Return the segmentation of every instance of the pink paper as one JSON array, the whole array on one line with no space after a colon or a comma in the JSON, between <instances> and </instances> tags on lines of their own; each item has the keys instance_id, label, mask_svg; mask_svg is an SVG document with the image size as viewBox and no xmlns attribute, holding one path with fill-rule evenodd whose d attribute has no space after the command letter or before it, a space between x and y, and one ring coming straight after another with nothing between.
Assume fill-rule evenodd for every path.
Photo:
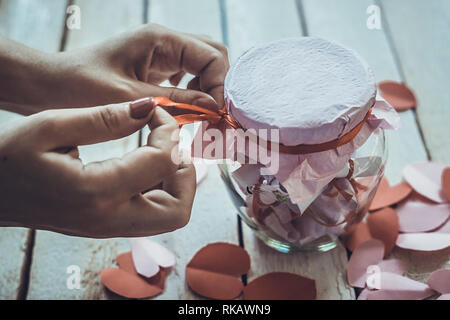
<instances>
[{"instance_id":1,"label":"pink paper","mask_svg":"<svg viewBox=\"0 0 450 320\"><path fill-rule=\"evenodd\" d=\"M396 211L399 219L399 231L402 232L414 232L413 233L429 231L437 228L446 222L450 215L450 204L436 204L422 201L418 199L408 199L396 207Z\"/></svg>"},{"instance_id":2,"label":"pink paper","mask_svg":"<svg viewBox=\"0 0 450 320\"><path fill-rule=\"evenodd\" d=\"M379 266L381 271L384 272L392 273L400 275L404 274L406 270L406 266L403 261L402 261L398 259L387 259L389 260L384 260L379 263L378 266Z\"/></svg>"},{"instance_id":3,"label":"pink paper","mask_svg":"<svg viewBox=\"0 0 450 320\"><path fill-rule=\"evenodd\" d=\"M397 237L396 245L401 248L419 251L435 251L444 249L450 246L450 233L428 232L430 233L415 233L399 234L398 239Z\"/></svg>"},{"instance_id":4,"label":"pink paper","mask_svg":"<svg viewBox=\"0 0 450 320\"><path fill-rule=\"evenodd\" d=\"M436 292L425 284L393 273L383 272L379 276L380 282L380 290L364 290L358 298L358 300L420 300L432 296Z\"/></svg>"},{"instance_id":5,"label":"pink paper","mask_svg":"<svg viewBox=\"0 0 450 320\"><path fill-rule=\"evenodd\" d=\"M403 178L413 187L415 191L429 199L439 203L445 203L448 201L442 189L442 183L441 179L443 170L447 167L443 164L434 162L418 162L406 166L403 171Z\"/></svg>"},{"instance_id":6,"label":"pink paper","mask_svg":"<svg viewBox=\"0 0 450 320\"><path fill-rule=\"evenodd\" d=\"M137 272L142 275L146 277L151 277L155 275L159 272L159 267L167 268L171 267L175 265L175 255L167 249L159 244L146 238L133 238L135 239L130 239L131 249L133 261Z\"/></svg>"},{"instance_id":7,"label":"pink paper","mask_svg":"<svg viewBox=\"0 0 450 320\"><path fill-rule=\"evenodd\" d=\"M444 269L442 270L438 270L433 272L429 277L427 283L429 287L442 294L450 294L450 269Z\"/></svg>"},{"instance_id":8,"label":"pink paper","mask_svg":"<svg viewBox=\"0 0 450 320\"><path fill-rule=\"evenodd\" d=\"M367 269L371 266L377 266L379 262L383 259L384 253L384 244L379 240L375 239L371 239L363 243L354 250L350 258L347 269L347 278L350 285L354 287L364 288L366 286L366 282L367 278L370 274Z\"/></svg>"},{"instance_id":9,"label":"pink paper","mask_svg":"<svg viewBox=\"0 0 450 320\"><path fill-rule=\"evenodd\" d=\"M450 294L444 294L440 296L435 300L450 300Z\"/></svg>"}]
</instances>

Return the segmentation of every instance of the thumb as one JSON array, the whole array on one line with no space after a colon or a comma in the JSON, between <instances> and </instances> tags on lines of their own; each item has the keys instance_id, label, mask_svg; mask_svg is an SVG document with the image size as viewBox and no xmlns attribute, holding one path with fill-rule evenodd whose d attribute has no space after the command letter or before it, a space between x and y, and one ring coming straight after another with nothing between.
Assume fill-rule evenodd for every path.
<instances>
[{"instance_id":1,"label":"thumb","mask_svg":"<svg viewBox=\"0 0 450 320\"><path fill-rule=\"evenodd\" d=\"M124 103L97 107L77 109L66 109L46 111L37 115L38 125L38 131L42 138L41 141L48 142L47 148L55 148L63 146L73 146L94 144L105 141L113 140L128 136L144 127L152 118L154 107L154 102L152 98L143 98L130 103Z\"/></svg>"},{"instance_id":2,"label":"thumb","mask_svg":"<svg viewBox=\"0 0 450 320\"><path fill-rule=\"evenodd\" d=\"M160 96L166 97L175 102L179 103L183 103L200 106L215 111L221 108L213 98L208 94L204 92L196 90L184 89L177 88L173 87L163 87L154 85L142 84L140 90L143 96L151 96L155 97ZM165 110L173 116L175 116L183 113L183 111L177 110L172 108L168 108Z\"/></svg>"}]
</instances>

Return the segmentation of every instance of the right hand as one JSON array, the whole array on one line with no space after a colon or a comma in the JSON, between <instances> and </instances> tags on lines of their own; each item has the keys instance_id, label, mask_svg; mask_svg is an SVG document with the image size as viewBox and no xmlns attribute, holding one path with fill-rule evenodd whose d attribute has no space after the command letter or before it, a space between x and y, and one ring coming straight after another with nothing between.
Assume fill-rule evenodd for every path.
<instances>
[{"instance_id":1,"label":"right hand","mask_svg":"<svg viewBox=\"0 0 450 320\"><path fill-rule=\"evenodd\" d=\"M152 98L136 103L129 103L89 108L45 111L23 119L3 131L0 137L0 225L26 227L55 231L70 235L97 238L148 236L175 230L188 224L196 187L195 170L191 164L176 165L171 158L172 149L178 147L178 142L173 139L178 126L175 120L165 111L159 107L154 108ZM84 165L79 158L78 146L97 143L127 136L144 127L148 122L151 129L147 144L121 158Z\"/></svg>"}]
</instances>

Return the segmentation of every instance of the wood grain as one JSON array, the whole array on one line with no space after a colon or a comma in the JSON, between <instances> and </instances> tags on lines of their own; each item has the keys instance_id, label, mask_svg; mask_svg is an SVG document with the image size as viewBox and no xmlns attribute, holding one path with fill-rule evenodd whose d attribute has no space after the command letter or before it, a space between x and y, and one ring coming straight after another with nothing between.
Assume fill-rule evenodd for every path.
<instances>
[{"instance_id":1,"label":"wood grain","mask_svg":"<svg viewBox=\"0 0 450 320\"><path fill-rule=\"evenodd\" d=\"M107 293L100 282L99 274L102 269L113 265L116 255L129 249L128 241L123 239L99 240L71 237L50 232L37 231L31 271L28 299L93 299L116 298ZM73 49L87 46L104 40L111 36L140 24L143 19L143 1L136 1L116 0L107 2L100 0L79 0L74 3L80 7L82 19L81 30L70 30L68 35L66 48ZM138 147L138 133L129 137L118 140L80 148L80 154L83 162L101 161L109 158L118 157ZM81 271L81 290L69 290L65 282L69 276L66 272L70 265L79 266Z\"/></svg>"},{"instance_id":2,"label":"wood grain","mask_svg":"<svg viewBox=\"0 0 450 320\"><path fill-rule=\"evenodd\" d=\"M65 9L65 1L55 0L23 0L21 1L0 1L0 35L7 37L39 50L50 52L58 51L63 28ZM17 299L19 292L19 288L24 279L21 278L25 262L28 243L29 230L20 228L0 228L0 260L1 264L0 273L0 300L9 299ZM5 125L10 124L15 120L21 119L20 115L4 111L0 111L0 127L4 128ZM54 19L57 15L61 19Z\"/></svg>"},{"instance_id":3,"label":"wood grain","mask_svg":"<svg viewBox=\"0 0 450 320\"><path fill-rule=\"evenodd\" d=\"M248 275L248 281L269 272L280 271L293 272L316 280L318 299L355 299L354 290L346 284L345 278L347 261L346 249L341 245L326 253L312 252L307 253L303 252L288 254L281 253L269 248L256 238L250 228L244 225L243 230L244 246L251 256L252 262L252 268ZM231 0L225 2L227 11L229 31L228 37L232 59L236 59L239 55L252 46L262 42L266 42L282 38L302 35L301 22L294 1L286 0L276 2L268 0L248 1Z\"/></svg>"}]
</instances>

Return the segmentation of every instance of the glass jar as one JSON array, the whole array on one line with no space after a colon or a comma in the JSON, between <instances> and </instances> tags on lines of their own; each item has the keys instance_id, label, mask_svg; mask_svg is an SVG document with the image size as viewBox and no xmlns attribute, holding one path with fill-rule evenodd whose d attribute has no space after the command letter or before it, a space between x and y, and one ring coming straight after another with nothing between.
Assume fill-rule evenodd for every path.
<instances>
[{"instance_id":1,"label":"glass jar","mask_svg":"<svg viewBox=\"0 0 450 320\"><path fill-rule=\"evenodd\" d=\"M219 167L242 220L268 245L285 253L296 249L326 251L335 247L337 238L351 230L353 226L364 218L383 174L386 160L386 151L384 129L396 129L399 125L399 119L394 109L378 95L374 76L369 66L357 53L337 43L318 38L303 37L280 40L249 49L230 69L225 80L225 99L226 109L223 113L234 135L226 136L227 161ZM248 145L245 140L248 133L249 139ZM223 126L217 131L223 133Z\"/></svg>"},{"instance_id":2,"label":"glass jar","mask_svg":"<svg viewBox=\"0 0 450 320\"><path fill-rule=\"evenodd\" d=\"M358 164L358 171L341 178L335 178L309 206L303 215L297 215L294 211L293 218L289 223L299 232L317 230L316 235L310 235L309 238L300 235L300 240L295 237L283 236L249 212L250 211L248 197L258 191L258 185L247 186L245 189L241 187L231 173L241 166L238 162L219 164L222 178L226 184L230 195L242 220L255 232L256 236L269 246L281 252L302 251L318 251L325 252L332 249L337 245L337 237L351 230L352 226L361 221L367 212L383 174L387 156L385 136L383 129L377 129L360 148L353 153L350 162L363 162ZM329 209L335 206L335 198L330 190L337 181L338 184L340 180L352 181L355 187L339 191L343 193L347 192L352 197L342 197L343 201L348 201L349 207L352 207L351 212L347 212L335 221L326 221L330 214ZM281 186L278 190L273 190L274 193L279 195L276 202L267 207L271 208L290 201L288 196ZM272 178L266 175L262 184L266 184ZM341 208L347 207L342 202Z\"/></svg>"}]
</instances>

